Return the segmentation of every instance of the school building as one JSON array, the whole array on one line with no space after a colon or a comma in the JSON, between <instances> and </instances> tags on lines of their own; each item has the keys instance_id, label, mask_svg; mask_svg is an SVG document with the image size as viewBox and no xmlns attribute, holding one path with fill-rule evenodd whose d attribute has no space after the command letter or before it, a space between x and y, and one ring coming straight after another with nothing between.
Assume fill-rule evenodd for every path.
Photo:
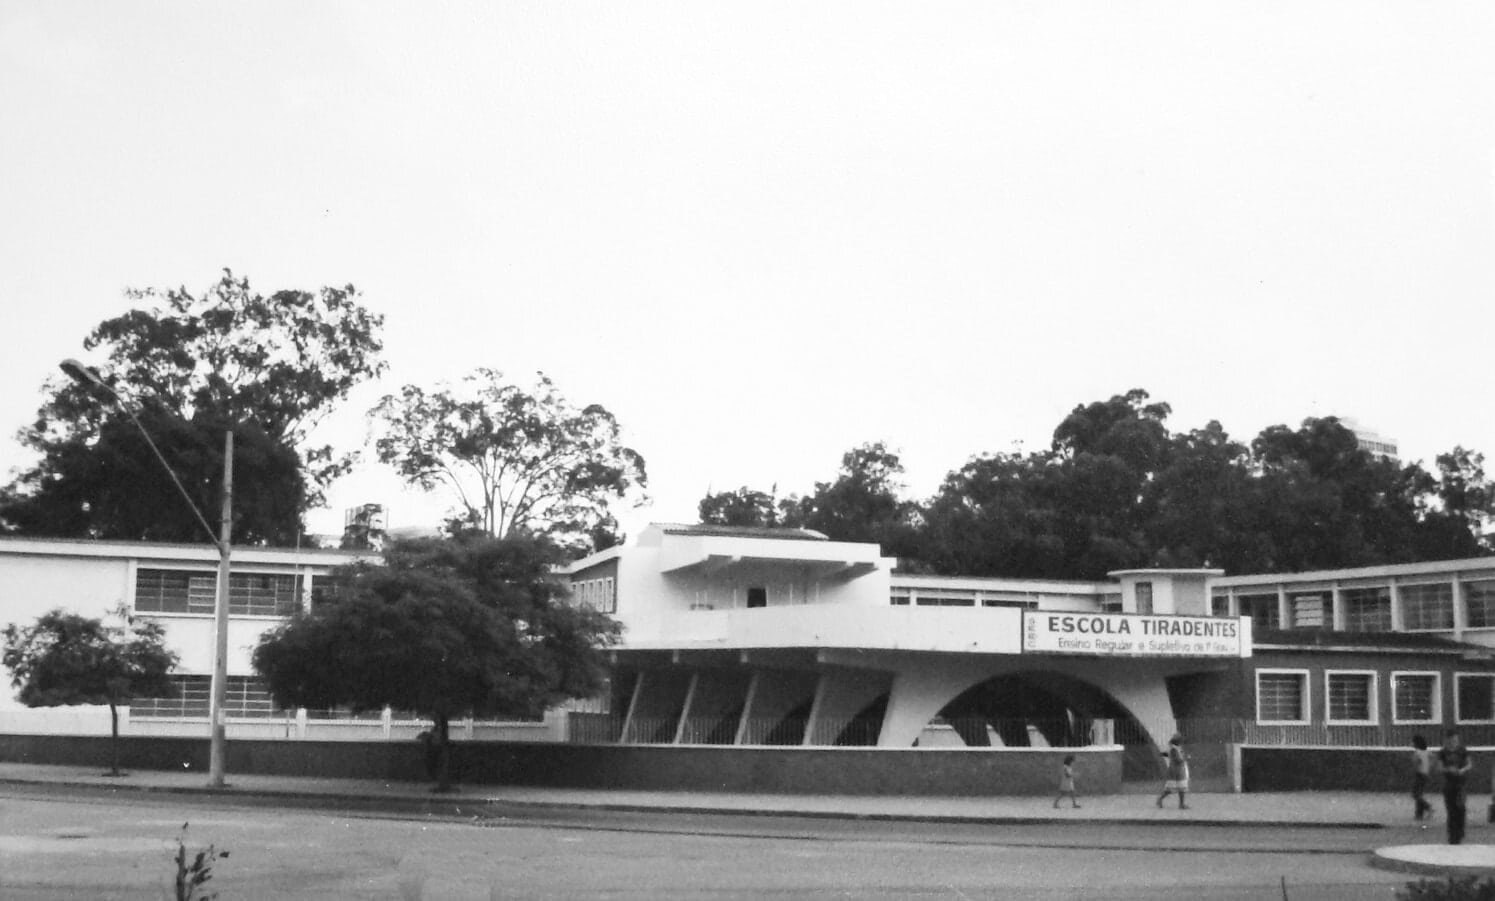
<instances>
[{"instance_id":1,"label":"school building","mask_svg":"<svg viewBox=\"0 0 1495 901\"><path fill-rule=\"evenodd\" d=\"M549 752L524 751L557 780L562 753L589 755L585 769L659 771L695 772L701 784L762 786L786 787L771 774L813 759L822 784L900 761L911 792L935 759L968 773L1012 765L1033 785L1060 751L1079 754L1103 787L1156 777L1157 752L1176 733L1190 742L1200 788L1251 787L1254 772L1289 780L1304 771L1302 750L1385 751L1457 724L1474 746L1495 745L1495 557L1291 574L1236 575L1209 569L1126 569L1096 583L902 574L877 545L831 541L812 531L653 524L630 543L578 560L556 575L571 585L573 601L611 614L624 626L606 696L553 712L540 723L458 723L453 735L469 742L551 743ZM98 616L119 605L161 622L181 660L171 697L136 700L125 713L123 731L136 736L206 736L216 556L211 546L0 538L0 621L24 623L56 606ZM235 548L230 588L229 739L386 742L409 739L425 726L411 715L275 709L248 662L258 636L315 599L329 569L359 556L343 551ZM107 712L83 708L27 710L0 691L0 734L107 734Z\"/></svg>"}]
</instances>

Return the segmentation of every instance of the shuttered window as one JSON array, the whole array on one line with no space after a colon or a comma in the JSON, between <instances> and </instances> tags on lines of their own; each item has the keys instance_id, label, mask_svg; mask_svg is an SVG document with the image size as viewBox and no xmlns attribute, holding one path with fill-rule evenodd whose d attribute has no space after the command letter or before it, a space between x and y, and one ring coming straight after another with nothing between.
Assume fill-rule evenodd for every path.
<instances>
[{"instance_id":1,"label":"shuttered window","mask_svg":"<svg viewBox=\"0 0 1495 901\"><path fill-rule=\"evenodd\" d=\"M1329 723L1368 724L1376 721L1376 711L1375 674L1370 672L1327 672L1326 677L1326 703L1327 719Z\"/></svg>"},{"instance_id":2,"label":"shuttered window","mask_svg":"<svg viewBox=\"0 0 1495 901\"><path fill-rule=\"evenodd\" d=\"M1304 723L1308 721L1307 689L1307 671L1258 670L1257 675L1257 721L1263 723Z\"/></svg>"}]
</instances>

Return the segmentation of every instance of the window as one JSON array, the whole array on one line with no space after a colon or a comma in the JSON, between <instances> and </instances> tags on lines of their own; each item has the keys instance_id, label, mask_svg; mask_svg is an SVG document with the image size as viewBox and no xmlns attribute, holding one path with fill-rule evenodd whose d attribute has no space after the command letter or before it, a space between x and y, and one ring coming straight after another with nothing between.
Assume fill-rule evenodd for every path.
<instances>
[{"instance_id":1,"label":"window","mask_svg":"<svg viewBox=\"0 0 1495 901\"><path fill-rule=\"evenodd\" d=\"M1398 592L1401 600L1404 627L1407 631L1453 629L1452 583L1428 584L1399 586Z\"/></svg>"},{"instance_id":2,"label":"window","mask_svg":"<svg viewBox=\"0 0 1495 901\"><path fill-rule=\"evenodd\" d=\"M1212 595L1212 614L1217 617L1230 616L1229 594L1217 593Z\"/></svg>"},{"instance_id":3,"label":"window","mask_svg":"<svg viewBox=\"0 0 1495 901\"><path fill-rule=\"evenodd\" d=\"M1472 674L1460 673L1455 675L1456 683L1456 720L1461 723L1488 723L1495 722L1495 674Z\"/></svg>"},{"instance_id":4,"label":"window","mask_svg":"<svg viewBox=\"0 0 1495 901\"><path fill-rule=\"evenodd\" d=\"M132 718L196 717L206 718L210 716L211 675L171 675L171 690L163 697L131 699L130 705ZM280 715L284 713L274 706L263 680L244 676L229 676L226 683L224 712L228 717L245 718L262 718Z\"/></svg>"},{"instance_id":5,"label":"window","mask_svg":"<svg viewBox=\"0 0 1495 901\"><path fill-rule=\"evenodd\" d=\"M229 581L229 613L236 615L279 616L289 616L301 610L301 579L298 575L281 574L231 573Z\"/></svg>"},{"instance_id":6,"label":"window","mask_svg":"<svg viewBox=\"0 0 1495 901\"><path fill-rule=\"evenodd\" d=\"M1279 596L1275 593L1269 594L1254 594L1238 596L1238 608L1241 614L1251 618L1256 629L1279 629L1280 625Z\"/></svg>"},{"instance_id":7,"label":"window","mask_svg":"<svg viewBox=\"0 0 1495 901\"><path fill-rule=\"evenodd\" d=\"M1346 589L1341 592L1341 599L1344 606L1345 630L1353 632L1382 632L1391 631L1392 625L1390 589L1384 585L1379 587Z\"/></svg>"},{"instance_id":8,"label":"window","mask_svg":"<svg viewBox=\"0 0 1495 901\"><path fill-rule=\"evenodd\" d=\"M135 603L134 607L137 612L202 613L213 614L216 601L216 573L210 572L173 571L141 568L136 571Z\"/></svg>"},{"instance_id":9,"label":"window","mask_svg":"<svg viewBox=\"0 0 1495 901\"><path fill-rule=\"evenodd\" d=\"M136 574L135 607L136 612L192 613L213 614L216 603L216 572L167 570L140 568ZM301 609L301 576L288 574L231 573L229 583L229 613L235 615L289 616Z\"/></svg>"},{"instance_id":10,"label":"window","mask_svg":"<svg viewBox=\"0 0 1495 901\"><path fill-rule=\"evenodd\" d=\"M890 604L896 606L908 606L910 603L910 597L907 589L894 589L890 596Z\"/></svg>"},{"instance_id":11,"label":"window","mask_svg":"<svg viewBox=\"0 0 1495 901\"><path fill-rule=\"evenodd\" d=\"M1442 721L1440 675L1435 672L1392 672L1391 677L1393 700L1393 723L1438 723Z\"/></svg>"},{"instance_id":12,"label":"window","mask_svg":"<svg viewBox=\"0 0 1495 901\"><path fill-rule=\"evenodd\" d=\"M747 608L762 608L767 606L767 593L766 588L760 587L751 587L747 589L746 604Z\"/></svg>"},{"instance_id":13,"label":"window","mask_svg":"<svg viewBox=\"0 0 1495 901\"><path fill-rule=\"evenodd\" d=\"M1308 672L1304 670L1257 670L1257 722L1265 724L1300 724L1308 722Z\"/></svg>"},{"instance_id":14,"label":"window","mask_svg":"<svg viewBox=\"0 0 1495 901\"><path fill-rule=\"evenodd\" d=\"M313 610L325 604L333 602L345 596L350 588L351 580L347 575L336 575L330 573L314 575L312 582L310 603Z\"/></svg>"},{"instance_id":15,"label":"window","mask_svg":"<svg viewBox=\"0 0 1495 901\"><path fill-rule=\"evenodd\" d=\"M132 718L161 717L208 717L210 713L210 691L211 677L206 675L174 675L169 677L172 689L160 698L133 698L130 704Z\"/></svg>"},{"instance_id":16,"label":"window","mask_svg":"<svg viewBox=\"0 0 1495 901\"><path fill-rule=\"evenodd\" d=\"M613 577L571 582L572 599L578 604L605 613L616 613L616 599Z\"/></svg>"},{"instance_id":17,"label":"window","mask_svg":"<svg viewBox=\"0 0 1495 901\"><path fill-rule=\"evenodd\" d=\"M942 606L971 607L975 606L975 598L970 596L963 597L959 596L925 595L921 593L916 600L916 606Z\"/></svg>"},{"instance_id":18,"label":"window","mask_svg":"<svg viewBox=\"0 0 1495 901\"><path fill-rule=\"evenodd\" d=\"M1332 601L1326 592L1316 592L1289 596L1289 608L1291 616L1291 627L1295 629L1333 629Z\"/></svg>"},{"instance_id":19,"label":"window","mask_svg":"<svg viewBox=\"0 0 1495 901\"><path fill-rule=\"evenodd\" d=\"M1153 613L1153 586L1151 582L1144 582L1138 581L1135 587L1135 594L1138 614L1149 615Z\"/></svg>"},{"instance_id":20,"label":"window","mask_svg":"<svg viewBox=\"0 0 1495 901\"><path fill-rule=\"evenodd\" d=\"M1367 724L1376 722L1377 705L1376 690L1376 673L1364 671L1332 671L1326 673L1326 719L1329 724Z\"/></svg>"},{"instance_id":21,"label":"window","mask_svg":"<svg viewBox=\"0 0 1495 901\"><path fill-rule=\"evenodd\" d=\"M1463 592L1466 606L1467 624L1470 628L1495 627L1495 580L1467 581L1463 585Z\"/></svg>"}]
</instances>

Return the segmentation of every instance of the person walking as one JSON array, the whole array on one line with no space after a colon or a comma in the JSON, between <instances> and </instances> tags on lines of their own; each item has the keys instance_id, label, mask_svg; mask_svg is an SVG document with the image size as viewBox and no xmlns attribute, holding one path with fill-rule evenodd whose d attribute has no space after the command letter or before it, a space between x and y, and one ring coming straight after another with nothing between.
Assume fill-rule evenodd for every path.
<instances>
[{"instance_id":1,"label":"person walking","mask_svg":"<svg viewBox=\"0 0 1495 901\"><path fill-rule=\"evenodd\" d=\"M1413 774L1412 789L1412 797L1414 801L1414 818L1420 822L1433 809L1424 796L1431 778L1434 756L1434 752L1428 749L1427 741L1420 733L1412 737L1413 750L1412 755Z\"/></svg>"},{"instance_id":2,"label":"person walking","mask_svg":"<svg viewBox=\"0 0 1495 901\"><path fill-rule=\"evenodd\" d=\"M1074 808L1080 808L1077 799L1074 765L1076 759L1075 755L1071 754L1064 757L1058 793L1053 804L1055 809L1059 808L1061 800L1067 795L1070 799Z\"/></svg>"},{"instance_id":3,"label":"person walking","mask_svg":"<svg viewBox=\"0 0 1495 901\"><path fill-rule=\"evenodd\" d=\"M1445 734L1445 740L1436 757L1443 781L1442 791L1445 803L1445 815L1447 827L1448 843L1454 845L1462 844L1466 823L1466 777L1471 768L1470 758L1457 729L1448 729Z\"/></svg>"},{"instance_id":4,"label":"person walking","mask_svg":"<svg viewBox=\"0 0 1495 901\"><path fill-rule=\"evenodd\" d=\"M1171 792L1177 792L1179 800L1179 809L1189 809L1185 798L1189 787L1189 777L1188 758L1182 746L1183 741L1180 735L1174 735L1171 739L1167 750L1161 754L1165 761L1165 779L1162 791L1156 803L1159 808L1163 807L1164 800Z\"/></svg>"}]
</instances>

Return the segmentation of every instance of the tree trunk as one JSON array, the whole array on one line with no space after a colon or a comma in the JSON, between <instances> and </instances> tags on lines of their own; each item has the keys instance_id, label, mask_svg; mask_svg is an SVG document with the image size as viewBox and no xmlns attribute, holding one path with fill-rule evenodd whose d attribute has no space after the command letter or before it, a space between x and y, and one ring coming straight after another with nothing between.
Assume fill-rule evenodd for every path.
<instances>
[{"instance_id":1,"label":"tree trunk","mask_svg":"<svg viewBox=\"0 0 1495 901\"><path fill-rule=\"evenodd\" d=\"M435 715L436 737L438 750L437 771L437 782L436 791L442 793L451 791L450 770L449 718L445 713Z\"/></svg>"},{"instance_id":2,"label":"tree trunk","mask_svg":"<svg viewBox=\"0 0 1495 901\"><path fill-rule=\"evenodd\" d=\"M110 745L111 767L110 775L116 777L120 776L118 744L118 713L117 706L112 700L109 704L111 719L111 741Z\"/></svg>"}]
</instances>

